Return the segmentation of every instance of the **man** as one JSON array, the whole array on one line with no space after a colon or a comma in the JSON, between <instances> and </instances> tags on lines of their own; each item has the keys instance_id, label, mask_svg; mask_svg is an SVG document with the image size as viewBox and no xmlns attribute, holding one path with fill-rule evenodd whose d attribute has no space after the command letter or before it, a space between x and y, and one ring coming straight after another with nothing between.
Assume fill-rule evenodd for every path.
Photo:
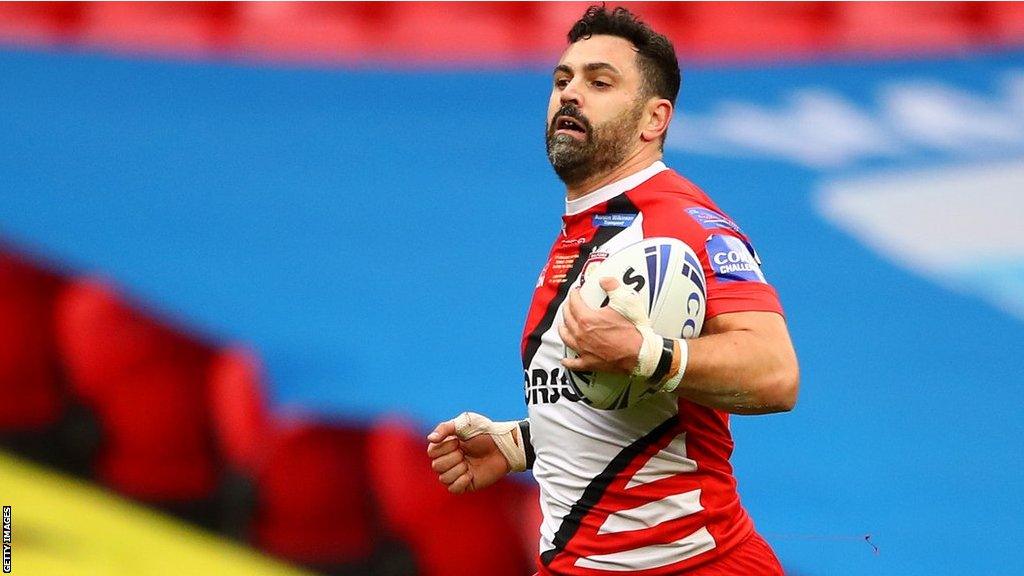
<instances>
[{"instance_id":1,"label":"man","mask_svg":"<svg viewBox=\"0 0 1024 576\"><path fill-rule=\"evenodd\" d=\"M541 490L542 525L539 574L602 575L632 573L649 576L710 574L754 576L782 574L782 569L739 502L729 460L732 450L728 413L757 414L791 410L799 388L797 362L776 293L765 280L747 236L702 191L661 163L663 139L671 120L681 77L672 44L620 7L611 12L595 5L571 28L568 47L554 71L546 128L548 158L567 189L563 227L538 282L526 323L522 345L528 419L521 422L493 422L473 412L440 424L429 436L428 454L441 482L453 493L484 489L508 473L531 467ZM685 341L656 339L610 306L595 311L584 305L577 291L584 266L646 237L678 237L699 255L707 282L707 317L700 337ZM663 391L633 406L618 410L594 410L566 378L566 369L625 373L657 383ZM624 290L614 278L601 278L600 283L614 303ZM565 359L566 345L579 353L578 359ZM659 363L674 370L651 371Z\"/></svg>"}]
</instances>

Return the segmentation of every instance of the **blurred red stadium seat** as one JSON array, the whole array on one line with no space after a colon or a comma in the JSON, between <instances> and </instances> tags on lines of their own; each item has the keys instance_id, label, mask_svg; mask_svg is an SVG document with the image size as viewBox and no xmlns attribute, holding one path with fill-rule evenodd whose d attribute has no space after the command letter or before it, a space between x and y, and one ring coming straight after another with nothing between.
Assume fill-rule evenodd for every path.
<instances>
[{"instance_id":1,"label":"blurred red stadium seat","mask_svg":"<svg viewBox=\"0 0 1024 576\"><path fill-rule=\"evenodd\" d=\"M1024 45L1024 2L985 2L981 4L981 17L987 24L986 29L993 43L1004 43L1012 45Z\"/></svg>"},{"instance_id":2,"label":"blurred red stadium seat","mask_svg":"<svg viewBox=\"0 0 1024 576\"><path fill-rule=\"evenodd\" d=\"M97 280L79 280L68 286L58 299L56 318L58 341L72 388L94 413L101 429L101 445L94 467L96 475L105 483L126 494L152 502L172 504L206 499L214 493L218 479L218 466L213 446L205 389L205 372L210 353L203 346L132 309L110 288Z\"/></svg>"},{"instance_id":3,"label":"blurred red stadium seat","mask_svg":"<svg viewBox=\"0 0 1024 576\"><path fill-rule=\"evenodd\" d=\"M959 2L848 2L837 5L836 19L833 23L833 33L835 46L843 51L897 53L929 51L939 49L962 48L978 41L979 31L969 3Z\"/></svg>"},{"instance_id":4,"label":"blurred red stadium seat","mask_svg":"<svg viewBox=\"0 0 1024 576\"><path fill-rule=\"evenodd\" d=\"M527 17L529 24L517 32L525 45L524 53L553 68L562 52L568 47L567 35L574 22L579 19L590 4L586 2L532 2L526 4L530 11Z\"/></svg>"},{"instance_id":5,"label":"blurred red stadium seat","mask_svg":"<svg viewBox=\"0 0 1024 576\"><path fill-rule=\"evenodd\" d=\"M231 45L236 4L232 2L83 2L78 40L85 44L119 48L129 48L134 51L183 54L198 54L221 50Z\"/></svg>"},{"instance_id":6,"label":"blurred red stadium seat","mask_svg":"<svg viewBox=\"0 0 1024 576\"><path fill-rule=\"evenodd\" d=\"M540 532L543 516L540 506L540 499L539 488L535 483L515 482L515 504L517 508L516 523L525 556L532 559L539 555L539 546Z\"/></svg>"},{"instance_id":7,"label":"blurred red stadium seat","mask_svg":"<svg viewBox=\"0 0 1024 576\"><path fill-rule=\"evenodd\" d=\"M104 433L97 469L105 482L134 497L157 501L183 501L204 499L212 495L216 486L218 470L208 436L208 423L203 405L197 402L201 392L196 385L199 374L194 363L167 359L158 362L148 363L118 379L96 403Z\"/></svg>"},{"instance_id":8,"label":"blurred red stadium seat","mask_svg":"<svg viewBox=\"0 0 1024 576\"><path fill-rule=\"evenodd\" d=\"M232 348L220 352L210 371L210 390L217 437L234 472L244 475L252 485L250 540L264 550L314 566L341 566L367 562L373 552L372 513L368 480L365 471L366 432L357 428L309 421L298 418L275 419L266 411L260 366L256 356L243 348Z\"/></svg>"},{"instance_id":9,"label":"blurred red stadium seat","mask_svg":"<svg viewBox=\"0 0 1024 576\"><path fill-rule=\"evenodd\" d=\"M681 58L699 58L776 57L780 55L803 54L823 47L827 37L826 9L819 3L782 2L778 3L738 2L719 3L711 2L622 2L622 6L634 12L644 21L672 40ZM575 20L582 16L589 3L558 2L534 4L533 30L521 32L533 36L532 41L538 52L556 58L567 46L566 36Z\"/></svg>"},{"instance_id":10,"label":"blurred red stadium seat","mask_svg":"<svg viewBox=\"0 0 1024 576\"><path fill-rule=\"evenodd\" d=\"M74 2L0 2L0 40L32 45L50 45L65 41L68 36L75 33L80 22L83 4Z\"/></svg>"},{"instance_id":11,"label":"blurred red stadium seat","mask_svg":"<svg viewBox=\"0 0 1024 576\"><path fill-rule=\"evenodd\" d=\"M368 560L373 550L370 491L365 471L366 433L360 429L305 422L281 424L265 443L265 464L257 476L256 544L262 549L295 560L314 565L335 565Z\"/></svg>"},{"instance_id":12,"label":"blurred red stadium seat","mask_svg":"<svg viewBox=\"0 0 1024 576\"><path fill-rule=\"evenodd\" d=\"M680 21L675 28L668 31L682 58L691 57L717 59L732 59L741 58L770 59L789 56L797 56L820 50L826 45L828 32L825 9L820 3L810 2L695 2L684 4Z\"/></svg>"},{"instance_id":13,"label":"blurred red stadium seat","mask_svg":"<svg viewBox=\"0 0 1024 576\"><path fill-rule=\"evenodd\" d=\"M528 14L527 6L514 2L459 2L445 3L425 2L391 3L379 37L380 55L393 62L419 64L430 63L489 62L494 63L515 62L523 47L518 35L524 26L523 18Z\"/></svg>"},{"instance_id":14,"label":"blurred red stadium seat","mask_svg":"<svg viewBox=\"0 0 1024 576\"><path fill-rule=\"evenodd\" d=\"M355 61L372 54L379 40L379 21L385 9L382 4L319 2L254 2L241 4L237 13L235 35L239 51L244 55L260 55L283 59L323 61Z\"/></svg>"},{"instance_id":15,"label":"blurred red stadium seat","mask_svg":"<svg viewBox=\"0 0 1024 576\"><path fill-rule=\"evenodd\" d=\"M33 266L25 261L0 249L0 432L25 431L39 431L53 426L60 417L64 407L64 399L60 381L56 344L53 332L53 307L56 296L64 281L57 275Z\"/></svg>"},{"instance_id":16,"label":"blurred red stadium seat","mask_svg":"<svg viewBox=\"0 0 1024 576\"><path fill-rule=\"evenodd\" d=\"M269 433L270 419L265 403L265 397L262 385L258 358L246 348L236 347L223 350L216 357L211 366L209 376L209 389L211 408L216 436L222 453L230 465L240 470L255 474L262 464L263 441Z\"/></svg>"},{"instance_id":17,"label":"blurred red stadium seat","mask_svg":"<svg viewBox=\"0 0 1024 576\"><path fill-rule=\"evenodd\" d=\"M527 574L536 549L528 556L523 553L521 528L517 525L524 487L505 480L481 492L453 496L439 483L426 455L426 439L413 426L401 420L387 419L376 424L371 431L369 456L372 484L378 499L386 528L402 538L411 547L422 576L468 576L482 574L497 576L515 576Z\"/></svg>"},{"instance_id":18,"label":"blurred red stadium seat","mask_svg":"<svg viewBox=\"0 0 1024 576\"><path fill-rule=\"evenodd\" d=\"M525 24L515 32L521 45L519 51L526 60L553 67L560 55L568 46L567 36L572 26L593 2L533 2L524 4L527 12L523 19ZM682 11L681 4L674 2L624 2L608 5L612 7L620 5L632 11L657 30L668 35L673 41L677 41L679 23Z\"/></svg>"}]
</instances>

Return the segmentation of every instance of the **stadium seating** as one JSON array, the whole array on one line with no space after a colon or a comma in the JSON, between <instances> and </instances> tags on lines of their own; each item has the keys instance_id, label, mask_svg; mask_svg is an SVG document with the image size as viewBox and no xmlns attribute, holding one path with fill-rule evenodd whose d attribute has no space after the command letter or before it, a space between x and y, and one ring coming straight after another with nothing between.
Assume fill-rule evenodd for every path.
<instances>
[{"instance_id":1,"label":"stadium seating","mask_svg":"<svg viewBox=\"0 0 1024 576\"><path fill-rule=\"evenodd\" d=\"M520 3L506 2L456 3L287 3L187 2L170 4L135 2L58 3L44 2L0 4L0 41L46 45L77 44L122 50L193 55L229 55L250 58L331 62L383 61L416 65L482 62L511 64L545 62L564 48L568 27L590 3L584 2ZM1020 45L1024 40L1021 9L1018 3L919 2L911 3L861 2L693 3L626 2L622 4L642 15L645 20L676 38L676 48L684 60L752 58L758 60L814 54L948 50L977 45Z\"/></svg>"},{"instance_id":2,"label":"stadium seating","mask_svg":"<svg viewBox=\"0 0 1024 576\"><path fill-rule=\"evenodd\" d=\"M241 348L231 348L219 354L210 371L211 404L216 424L216 434L233 475L232 487L224 496L229 520L247 525L230 527L231 531L248 539L263 550L334 573L366 566L373 554L374 539L369 485L364 468L367 443L365 431L355 427L312 421L297 417L277 418L266 412L258 361L253 354Z\"/></svg>"},{"instance_id":3,"label":"stadium seating","mask_svg":"<svg viewBox=\"0 0 1024 576\"><path fill-rule=\"evenodd\" d=\"M206 402L205 373L210 353L203 345L146 316L127 305L114 290L98 280L86 279L72 282L59 297L56 312L57 338L73 391L93 413L101 431L101 440L93 471L99 480L123 493L159 505L203 523L213 522L212 510L202 504L214 497L219 473Z\"/></svg>"},{"instance_id":4,"label":"stadium seating","mask_svg":"<svg viewBox=\"0 0 1024 576\"><path fill-rule=\"evenodd\" d=\"M536 553L535 547L528 556L517 546L509 546L509 542L522 542L521 521L517 507L524 497L525 486L505 480L483 491L454 497L439 483L425 455L425 436L409 423L399 419L385 419L374 425L370 433L370 445L377 448L369 452L370 476L379 501L384 526L409 544L422 576L468 576L482 574L497 576L517 576L529 573L529 565Z\"/></svg>"}]
</instances>

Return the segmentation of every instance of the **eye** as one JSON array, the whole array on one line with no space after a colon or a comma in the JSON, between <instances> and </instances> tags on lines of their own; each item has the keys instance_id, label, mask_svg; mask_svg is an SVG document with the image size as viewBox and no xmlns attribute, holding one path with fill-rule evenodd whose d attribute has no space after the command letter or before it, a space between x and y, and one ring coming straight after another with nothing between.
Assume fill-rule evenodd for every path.
<instances>
[{"instance_id":1,"label":"eye","mask_svg":"<svg viewBox=\"0 0 1024 576\"><path fill-rule=\"evenodd\" d=\"M611 87L611 84L608 83L600 80L596 80L591 83L594 87L602 89Z\"/></svg>"},{"instance_id":2,"label":"eye","mask_svg":"<svg viewBox=\"0 0 1024 576\"><path fill-rule=\"evenodd\" d=\"M559 78L555 79L555 86L560 89L563 89L568 85L569 81L567 78Z\"/></svg>"}]
</instances>

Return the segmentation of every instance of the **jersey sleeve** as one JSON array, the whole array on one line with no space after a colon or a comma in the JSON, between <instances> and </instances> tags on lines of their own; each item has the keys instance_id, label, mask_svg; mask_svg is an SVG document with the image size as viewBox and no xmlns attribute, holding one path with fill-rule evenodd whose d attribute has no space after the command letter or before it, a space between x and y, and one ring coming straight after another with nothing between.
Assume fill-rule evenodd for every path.
<instances>
[{"instance_id":1,"label":"jersey sleeve","mask_svg":"<svg viewBox=\"0 0 1024 576\"><path fill-rule=\"evenodd\" d=\"M643 211L644 237L672 237L683 241L695 251L702 265L707 284L707 318L730 312L765 311L784 314L776 290L768 282L761 268L761 261L749 239L731 219L716 209L679 202L659 202Z\"/></svg>"}]
</instances>

